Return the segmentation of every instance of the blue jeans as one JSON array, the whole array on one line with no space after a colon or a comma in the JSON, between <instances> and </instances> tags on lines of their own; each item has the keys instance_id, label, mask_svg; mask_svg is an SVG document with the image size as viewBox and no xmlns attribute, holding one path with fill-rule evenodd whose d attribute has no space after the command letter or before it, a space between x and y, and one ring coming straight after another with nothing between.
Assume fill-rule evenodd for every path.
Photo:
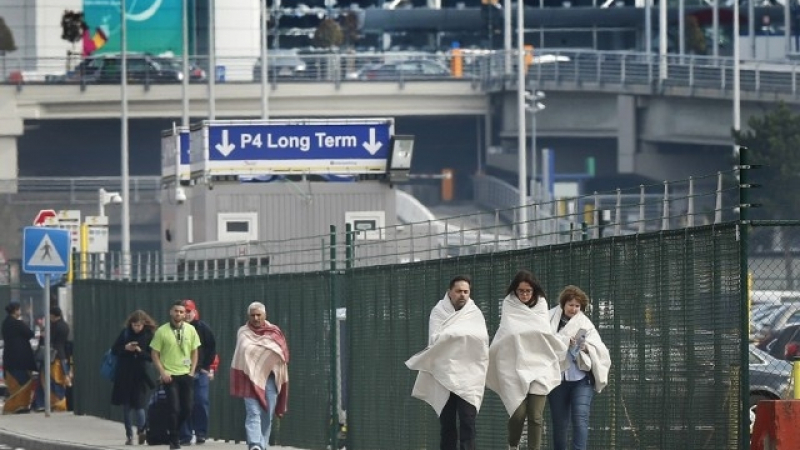
<instances>
[{"instance_id":1,"label":"blue jeans","mask_svg":"<svg viewBox=\"0 0 800 450\"><path fill-rule=\"evenodd\" d=\"M548 397L548 401L551 415L553 432L553 450L567 450L568 432L570 421L572 425L572 436L573 450L587 450L588 430L591 404L594 394L594 387L591 381L592 377L588 376L578 381L562 381L560 385L551 391Z\"/></svg>"},{"instance_id":2,"label":"blue jeans","mask_svg":"<svg viewBox=\"0 0 800 450\"><path fill-rule=\"evenodd\" d=\"M122 404L123 410L124 425L126 433L126 437L131 438L134 436L130 414L132 411L135 415L136 419L136 425L139 432L143 432L145 428L145 409L133 409L127 404Z\"/></svg>"},{"instance_id":3,"label":"blue jeans","mask_svg":"<svg viewBox=\"0 0 800 450\"><path fill-rule=\"evenodd\" d=\"M266 385L266 395L268 406L268 410L263 409L258 399L252 398L245 398L244 401L246 413L245 424L247 444L248 448L257 445L263 450L267 450L271 431L272 419L276 404L278 394L275 379L273 374L271 374Z\"/></svg>"},{"instance_id":4,"label":"blue jeans","mask_svg":"<svg viewBox=\"0 0 800 450\"><path fill-rule=\"evenodd\" d=\"M180 442L186 442L191 441L193 432L196 437L200 439L206 439L208 435L209 409L209 378L206 372L198 371L194 379L194 395L192 411L188 418L182 423L180 433Z\"/></svg>"}]
</instances>

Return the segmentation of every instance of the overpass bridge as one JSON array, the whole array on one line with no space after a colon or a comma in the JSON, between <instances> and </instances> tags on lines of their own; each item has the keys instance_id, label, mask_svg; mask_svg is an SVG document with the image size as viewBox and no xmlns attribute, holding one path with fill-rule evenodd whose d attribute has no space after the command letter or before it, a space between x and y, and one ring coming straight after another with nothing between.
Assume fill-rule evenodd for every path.
<instances>
[{"instance_id":1,"label":"overpass bridge","mask_svg":"<svg viewBox=\"0 0 800 450\"><path fill-rule=\"evenodd\" d=\"M565 51L538 56L527 72L527 88L547 91L547 111L536 116L537 146L557 149L559 171L581 171L585 157L596 157L598 174L633 173L659 179L684 178L700 167L706 173L726 164L731 144L733 62L729 58L669 57L666 78L660 78L657 55L627 52ZM420 79L401 74L384 81L360 80L346 73L339 55L327 55L322 63L317 55L314 64L327 69L308 75L270 79L268 83L270 117L392 116L421 118L433 128L441 116L474 116L476 130L440 129L442 135L470 134L476 142L479 169L482 164L511 173L516 172L516 88L514 72L507 72L502 52L464 54L463 75ZM57 146L63 137L85 142L92 139L90 131L76 132L71 125L86 120L117 119L121 116L121 91L118 85L89 85L33 83L0 85L0 157L5 162L0 169L0 179L13 179L17 172L17 137L37 135L37 128L25 129L22 124L59 122L65 125L38 141ZM792 62L776 63L743 62L741 66L742 124L752 115L762 115L778 101L798 105L798 65ZM156 119L177 120L183 115L181 85L137 84L128 86L128 108L130 120ZM218 118L259 118L261 113L261 84L240 81L215 84L214 114ZM209 116L208 85L191 83L186 90L193 119ZM450 54L391 54L392 59L434 59L449 66ZM375 54L361 59L354 55L347 63L351 74L375 62ZM119 140L107 139L108 153L116 153ZM135 154L139 135L131 135L131 154ZM420 141L418 152L426 152L425 141ZM142 131L157 136L160 129ZM24 148L24 152L39 152L38 148Z\"/></svg>"}]
</instances>

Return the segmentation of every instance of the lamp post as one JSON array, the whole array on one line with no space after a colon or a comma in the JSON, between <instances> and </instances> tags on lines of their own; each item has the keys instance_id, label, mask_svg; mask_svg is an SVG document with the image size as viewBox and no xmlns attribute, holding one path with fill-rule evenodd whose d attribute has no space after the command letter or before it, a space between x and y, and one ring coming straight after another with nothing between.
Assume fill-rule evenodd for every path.
<instances>
[{"instance_id":1,"label":"lamp post","mask_svg":"<svg viewBox=\"0 0 800 450\"><path fill-rule=\"evenodd\" d=\"M105 206L111 204L118 204L123 203L123 198L119 192L108 192L103 187L98 190L98 216L102 217L106 217ZM105 275L105 253L100 253L98 260L100 279Z\"/></svg>"},{"instance_id":2,"label":"lamp post","mask_svg":"<svg viewBox=\"0 0 800 450\"><path fill-rule=\"evenodd\" d=\"M128 118L127 51L126 0L121 0L121 25L120 29L121 49L121 101L122 105L121 120L121 170L122 192L121 231L122 274L123 278L128 278L130 266L130 220L129 187L129 129Z\"/></svg>"},{"instance_id":3,"label":"lamp post","mask_svg":"<svg viewBox=\"0 0 800 450\"><path fill-rule=\"evenodd\" d=\"M119 204L123 202L123 198L119 192L108 192L103 188L98 189L98 216L102 217L106 217L105 210L105 206L111 204Z\"/></svg>"},{"instance_id":4,"label":"lamp post","mask_svg":"<svg viewBox=\"0 0 800 450\"><path fill-rule=\"evenodd\" d=\"M527 176L525 114L525 66L524 59L525 55L524 42L524 0L517 0L517 99L518 103L517 113L518 119L517 123L518 133L518 204L519 208L518 225L518 237L524 239L527 235L527 188L526 188Z\"/></svg>"},{"instance_id":5,"label":"lamp post","mask_svg":"<svg viewBox=\"0 0 800 450\"><path fill-rule=\"evenodd\" d=\"M533 202L538 202L536 185L537 169L537 160L536 156L537 148L536 142L537 136L536 114L545 109L545 105L538 100L543 100L547 97L543 91L536 91L534 92L526 92L526 111L530 114L531 132L531 154L530 189Z\"/></svg>"}]
</instances>

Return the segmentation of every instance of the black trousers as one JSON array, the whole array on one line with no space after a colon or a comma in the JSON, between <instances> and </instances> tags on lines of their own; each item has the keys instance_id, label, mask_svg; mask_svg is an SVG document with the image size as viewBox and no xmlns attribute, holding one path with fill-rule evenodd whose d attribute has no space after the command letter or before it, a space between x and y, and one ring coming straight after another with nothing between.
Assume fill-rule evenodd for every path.
<instances>
[{"instance_id":1,"label":"black trousers","mask_svg":"<svg viewBox=\"0 0 800 450\"><path fill-rule=\"evenodd\" d=\"M452 392L449 398L439 417L441 428L440 450L475 450L475 437L476 433L475 422L477 412L476 407ZM455 423L458 416L459 428Z\"/></svg>"},{"instance_id":2,"label":"black trousers","mask_svg":"<svg viewBox=\"0 0 800 450\"><path fill-rule=\"evenodd\" d=\"M164 385L168 403L170 408L169 426L170 444L179 444L179 427L190 415L193 405L193 392L194 378L188 375L173 375L171 383Z\"/></svg>"}]
</instances>

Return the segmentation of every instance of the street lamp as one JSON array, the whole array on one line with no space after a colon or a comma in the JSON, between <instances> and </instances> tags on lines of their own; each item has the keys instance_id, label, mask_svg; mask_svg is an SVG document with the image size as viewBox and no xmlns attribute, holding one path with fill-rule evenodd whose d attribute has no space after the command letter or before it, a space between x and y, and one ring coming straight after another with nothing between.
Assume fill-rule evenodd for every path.
<instances>
[{"instance_id":1,"label":"street lamp","mask_svg":"<svg viewBox=\"0 0 800 450\"><path fill-rule=\"evenodd\" d=\"M122 204L123 199L119 192L108 192L103 188L98 189L98 215L101 217L105 217L105 206L111 204Z\"/></svg>"},{"instance_id":2,"label":"street lamp","mask_svg":"<svg viewBox=\"0 0 800 450\"><path fill-rule=\"evenodd\" d=\"M527 91L525 95L526 103L526 111L530 114L531 126L531 158L530 187L531 197L534 203L538 201L536 185L537 169L537 150L536 139L537 137L536 114L545 109L545 105L538 100L543 100L547 97L543 91L534 91L536 92Z\"/></svg>"},{"instance_id":3,"label":"street lamp","mask_svg":"<svg viewBox=\"0 0 800 450\"><path fill-rule=\"evenodd\" d=\"M102 217L106 217L105 210L105 206L111 204L119 204L123 203L123 198L119 192L108 192L103 187L98 190L98 216ZM100 253L98 259L99 273L102 279L106 273L105 266L105 253Z\"/></svg>"}]
</instances>

